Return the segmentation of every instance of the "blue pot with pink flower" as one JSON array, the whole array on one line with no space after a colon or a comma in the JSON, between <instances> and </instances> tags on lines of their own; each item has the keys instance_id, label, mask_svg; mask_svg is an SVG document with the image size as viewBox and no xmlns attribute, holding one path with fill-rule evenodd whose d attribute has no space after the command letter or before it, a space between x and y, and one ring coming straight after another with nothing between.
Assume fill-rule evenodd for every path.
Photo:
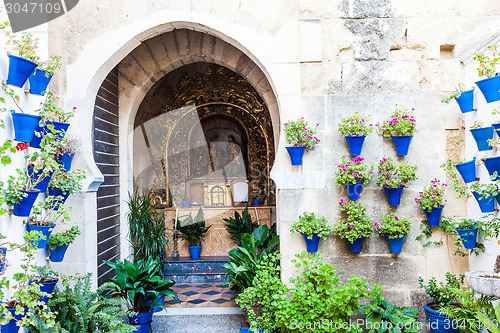
<instances>
[{"instance_id":1,"label":"blue pot with pink flower","mask_svg":"<svg viewBox=\"0 0 500 333\"><path fill-rule=\"evenodd\" d=\"M366 137L365 135L360 136L356 136L350 135L345 137L350 151L350 155L356 156L361 155L362 148L364 141Z\"/></svg>"},{"instance_id":2,"label":"blue pot with pink flower","mask_svg":"<svg viewBox=\"0 0 500 333\"><path fill-rule=\"evenodd\" d=\"M385 235L388 241L390 249L390 252L394 254L400 254L402 250L403 245L406 235L399 236L393 237L391 239L390 235L387 234Z\"/></svg>"},{"instance_id":3,"label":"blue pot with pink flower","mask_svg":"<svg viewBox=\"0 0 500 333\"><path fill-rule=\"evenodd\" d=\"M359 197L361 192L364 181L360 181L355 183L350 182L346 184L345 185L347 190L348 196L350 200L358 200Z\"/></svg>"},{"instance_id":4,"label":"blue pot with pink flower","mask_svg":"<svg viewBox=\"0 0 500 333\"><path fill-rule=\"evenodd\" d=\"M352 241L348 240L349 247L351 252L355 253L359 253L361 250L362 242L363 238L362 236Z\"/></svg>"},{"instance_id":5,"label":"blue pot with pink flower","mask_svg":"<svg viewBox=\"0 0 500 333\"><path fill-rule=\"evenodd\" d=\"M408 153L409 147L413 136L392 136L392 139L394 143L396 150L398 156L406 156Z\"/></svg>"}]
</instances>

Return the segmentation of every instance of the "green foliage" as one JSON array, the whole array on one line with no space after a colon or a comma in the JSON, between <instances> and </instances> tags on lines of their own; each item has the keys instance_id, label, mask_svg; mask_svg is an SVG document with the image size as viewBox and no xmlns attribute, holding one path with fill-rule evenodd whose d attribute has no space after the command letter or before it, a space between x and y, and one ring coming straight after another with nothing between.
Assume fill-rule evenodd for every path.
<instances>
[{"instance_id":1,"label":"green foliage","mask_svg":"<svg viewBox=\"0 0 500 333\"><path fill-rule=\"evenodd\" d=\"M65 123L69 121L74 115L77 107L74 107L68 111L65 110L57 106L59 97L51 92L45 92L45 100L40 109L35 110L44 122L52 121L50 122L58 122Z\"/></svg>"},{"instance_id":2,"label":"green foliage","mask_svg":"<svg viewBox=\"0 0 500 333\"><path fill-rule=\"evenodd\" d=\"M71 228L65 231L51 234L49 238L49 240L47 244L49 245L50 249L54 250L56 247L70 244L74 242L76 238L76 236L81 234L79 229L78 226L72 226Z\"/></svg>"},{"instance_id":3,"label":"green foliage","mask_svg":"<svg viewBox=\"0 0 500 333\"><path fill-rule=\"evenodd\" d=\"M476 182L470 186L470 190L477 193L479 195L480 199L488 199L487 202L490 202L491 200L495 200L495 198L500 192L496 183L490 183L484 184Z\"/></svg>"},{"instance_id":4,"label":"green foliage","mask_svg":"<svg viewBox=\"0 0 500 333\"><path fill-rule=\"evenodd\" d=\"M286 142L295 146L305 146L307 151L313 149L316 144L321 141L314 135L317 133L317 128L319 125L318 123L315 128L310 128L308 122L304 120L304 117L302 117L295 121L290 121L284 124L284 129L286 138Z\"/></svg>"},{"instance_id":5,"label":"green foliage","mask_svg":"<svg viewBox=\"0 0 500 333\"><path fill-rule=\"evenodd\" d=\"M327 238L329 234L331 234L333 230L332 226L329 225L325 217L316 218L314 213L305 212L299 216L299 221L294 222L291 227L291 234L294 234L296 232L307 235L309 239L312 239L312 236L316 234L322 238Z\"/></svg>"},{"instance_id":6,"label":"green foliage","mask_svg":"<svg viewBox=\"0 0 500 333\"><path fill-rule=\"evenodd\" d=\"M339 188L343 185L350 183L362 182L366 185L372 177L373 173L374 166L370 165L364 164L364 158L360 157L355 157L350 161L343 155L341 162L341 164L337 165L336 178L337 183Z\"/></svg>"},{"instance_id":7,"label":"green foliage","mask_svg":"<svg viewBox=\"0 0 500 333\"><path fill-rule=\"evenodd\" d=\"M372 300L371 305L363 305L360 307L359 312L366 314L366 327L369 333L381 333L386 332L390 333L401 332L416 332L422 329L422 323L417 322L418 310L412 307L399 307L383 299L377 298Z\"/></svg>"},{"instance_id":8,"label":"green foliage","mask_svg":"<svg viewBox=\"0 0 500 333\"><path fill-rule=\"evenodd\" d=\"M470 126L470 129L476 129L483 128L484 126L484 122L474 121L473 125Z\"/></svg>"},{"instance_id":9,"label":"green foliage","mask_svg":"<svg viewBox=\"0 0 500 333\"><path fill-rule=\"evenodd\" d=\"M437 278L433 277L425 285L423 278L419 276L418 280L420 287L424 289L433 302L438 303L440 308L451 305L458 302L457 294L453 293L453 288L458 289L462 288L464 284L465 276L461 274L457 276L449 272L448 271L445 275L446 282L437 282Z\"/></svg>"},{"instance_id":10,"label":"green foliage","mask_svg":"<svg viewBox=\"0 0 500 333\"><path fill-rule=\"evenodd\" d=\"M31 214L29 224L34 225L45 226L60 223L64 223L71 220L70 214L73 207L68 207L62 204L61 205L62 196L48 196L47 198L33 206ZM57 210L55 209L57 206Z\"/></svg>"},{"instance_id":11,"label":"green foliage","mask_svg":"<svg viewBox=\"0 0 500 333\"><path fill-rule=\"evenodd\" d=\"M377 185L379 186L383 186L392 188L396 188L404 186L409 182L417 179L416 175L417 165L409 165L404 162L397 164L395 162L392 158L387 158L383 157L379 162L378 166L378 170L379 176L376 177Z\"/></svg>"},{"instance_id":12,"label":"green foliage","mask_svg":"<svg viewBox=\"0 0 500 333\"><path fill-rule=\"evenodd\" d=\"M211 227L211 225L207 227L203 218L203 212L201 208L200 208L195 218L192 217L191 213L182 221L177 220L177 230L182 233L182 239L188 242L190 246L200 246L204 238L204 234L208 232Z\"/></svg>"},{"instance_id":13,"label":"green foliage","mask_svg":"<svg viewBox=\"0 0 500 333\"><path fill-rule=\"evenodd\" d=\"M388 138L392 136L412 136L416 131L416 122L413 115L414 108L410 111L407 109L399 109L396 104L396 108L394 112L390 117L390 119L385 121L380 128L383 136Z\"/></svg>"},{"instance_id":14,"label":"green foliage","mask_svg":"<svg viewBox=\"0 0 500 333\"><path fill-rule=\"evenodd\" d=\"M289 298L282 296L274 300L277 307L276 316L276 327L286 328L291 332L330 332L362 332L361 327L355 323L348 323L352 316L360 307L360 302L365 298L376 298L380 297L382 287L378 286L371 287L364 277L351 276L346 284L342 284L331 264L327 264L318 254L308 254L304 251L292 261L297 269L301 269L300 275L290 279L292 286ZM309 324L321 323L320 327L299 327L298 323Z\"/></svg>"},{"instance_id":15,"label":"green foliage","mask_svg":"<svg viewBox=\"0 0 500 333\"><path fill-rule=\"evenodd\" d=\"M150 258L161 258L164 256L168 242L167 230L162 212L155 209L150 197L147 193L137 194L139 193L129 194L129 199L127 203L130 211L126 214L129 226L129 237L134 256L134 260L138 260Z\"/></svg>"},{"instance_id":16,"label":"green foliage","mask_svg":"<svg viewBox=\"0 0 500 333\"><path fill-rule=\"evenodd\" d=\"M458 88L455 89L454 93L447 97L441 100L442 103L444 103L448 104L453 100L456 98L458 99L460 96L465 90L461 84L460 85L459 83Z\"/></svg>"},{"instance_id":17,"label":"green foliage","mask_svg":"<svg viewBox=\"0 0 500 333\"><path fill-rule=\"evenodd\" d=\"M430 213L432 210L432 208L438 208L444 205L445 201L444 197L444 193L448 185L439 181L441 180L433 179L431 183L425 186L424 187L423 191L419 193L415 199L416 204L421 206L424 210Z\"/></svg>"},{"instance_id":18,"label":"green foliage","mask_svg":"<svg viewBox=\"0 0 500 333\"><path fill-rule=\"evenodd\" d=\"M117 260L117 262L103 261L116 271L116 278L107 279L104 289L112 292L112 296L117 297L121 297L127 304L129 310L138 313L145 313L151 311L153 306L165 306L156 300L159 296L166 296L178 299L178 295L171 289L175 284L175 281L163 278L160 272L161 268L161 263L159 259L150 257L146 261L140 260L134 262Z\"/></svg>"},{"instance_id":19,"label":"green foliage","mask_svg":"<svg viewBox=\"0 0 500 333\"><path fill-rule=\"evenodd\" d=\"M473 59L479 62L477 69L478 73L480 77L486 76L488 78L493 77L497 71L496 66L500 59L499 50L498 52L499 44L495 44L487 47L488 50L492 52L491 57L489 55L485 55L481 53L474 53Z\"/></svg>"},{"instance_id":20,"label":"green foliage","mask_svg":"<svg viewBox=\"0 0 500 333\"><path fill-rule=\"evenodd\" d=\"M339 124L338 129L341 134L345 136L365 136L373 132L373 126L375 125L370 123L369 118L371 116L362 117L356 112L353 116L346 118L342 118ZM376 123L375 126L379 126Z\"/></svg>"},{"instance_id":21,"label":"green foliage","mask_svg":"<svg viewBox=\"0 0 500 333\"><path fill-rule=\"evenodd\" d=\"M378 228L379 233L383 235L387 235L391 238L397 238L405 235L409 233L411 227L411 223L409 218L403 218L399 217L394 213L389 212L383 216L383 223Z\"/></svg>"},{"instance_id":22,"label":"green foliage","mask_svg":"<svg viewBox=\"0 0 500 333\"><path fill-rule=\"evenodd\" d=\"M476 313L476 318L480 321L481 325L489 330L489 332L494 333L500 333L500 329L499 325L500 321L500 305L497 305L494 310L494 313L491 317L495 316L493 320L487 315L483 313Z\"/></svg>"},{"instance_id":23,"label":"green foliage","mask_svg":"<svg viewBox=\"0 0 500 333\"><path fill-rule=\"evenodd\" d=\"M245 233L251 233L260 225L256 222L253 222L251 217L248 212L248 208L245 208L241 215L240 215L238 211L235 211L234 217L225 218L223 219L226 223L226 229L231 236L231 239L235 240L239 243L241 243L241 235Z\"/></svg>"},{"instance_id":24,"label":"green foliage","mask_svg":"<svg viewBox=\"0 0 500 333\"><path fill-rule=\"evenodd\" d=\"M351 242L352 242L362 236L364 237L368 237L373 233L375 225L366 214L366 209L361 200L353 201L344 201L342 198L339 203L342 217L335 225L333 228L333 232L338 236Z\"/></svg>"},{"instance_id":25,"label":"green foliage","mask_svg":"<svg viewBox=\"0 0 500 333\"><path fill-rule=\"evenodd\" d=\"M46 72L45 76L49 77L49 76L54 74L56 70L60 70L62 65L62 57L57 55L53 55L46 59L48 60L43 62L39 62L37 69L40 70L45 70Z\"/></svg>"},{"instance_id":26,"label":"green foliage","mask_svg":"<svg viewBox=\"0 0 500 333\"><path fill-rule=\"evenodd\" d=\"M74 194L82 189L82 180L86 178L83 170L79 169L71 169L70 171L66 172L61 169L57 169L59 170L55 170L49 182L49 187L58 189L62 190L63 194Z\"/></svg>"},{"instance_id":27,"label":"green foliage","mask_svg":"<svg viewBox=\"0 0 500 333\"><path fill-rule=\"evenodd\" d=\"M20 37L14 34L10 31L7 31L7 27L9 27L11 23L5 22L3 23L0 28L3 29L8 40L5 44L8 45L12 45L12 49L15 55L34 62L39 62L39 57L36 53L36 50L38 47L39 38L35 37L30 33L23 32Z\"/></svg>"},{"instance_id":28,"label":"green foliage","mask_svg":"<svg viewBox=\"0 0 500 333\"><path fill-rule=\"evenodd\" d=\"M447 173L448 178L451 179L451 186L455 191L457 194L456 198L466 197L468 196L467 187L460 177L459 178L457 173L453 168L453 164L457 164L448 159L447 161L440 166L440 167L444 169Z\"/></svg>"}]
</instances>

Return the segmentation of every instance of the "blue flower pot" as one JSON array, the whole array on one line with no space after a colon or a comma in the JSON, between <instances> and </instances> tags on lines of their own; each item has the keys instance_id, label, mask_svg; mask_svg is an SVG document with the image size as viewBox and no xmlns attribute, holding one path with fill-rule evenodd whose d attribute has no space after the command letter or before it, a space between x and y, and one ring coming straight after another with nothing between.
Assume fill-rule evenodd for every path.
<instances>
[{"instance_id":1,"label":"blue flower pot","mask_svg":"<svg viewBox=\"0 0 500 333\"><path fill-rule=\"evenodd\" d=\"M53 125L53 129L59 131L55 134L55 141L58 141L58 139L62 139L65 135L70 125L69 123L53 122L49 122L51 121L45 123L42 128L40 125L36 127L35 131L41 134L41 136L34 135L31 141L30 147L35 148L41 148L40 144L44 136L48 133L52 133L52 131L46 126L49 125Z\"/></svg>"},{"instance_id":2,"label":"blue flower pot","mask_svg":"<svg viewBox=\"0 0 500 333\"><path fill-rule=\"evenodd\" d=\"M490 126L491 127L487 127L475 129L470 129L470 131L474 138L476 142L479 151L485 151L490 150L493 148L488 144L487 140L492 139L493 139L494 132L494 128Z\"/></svg>"},{"instance_id":3,"label":"blue flower pot","mask_svg":"<svg viewBox=\"0 0 500 333\"><path fill-rule=\"evenodd\" d=\"M15 140L21 142L31 142L34 135L34 132L39 123L42 118L39 116L32 115L21 113L17 113L12 110L11 109L11 113L14 130Z\"/></svg>"},{"instance_id":4,"label":"blue flower pot","mask_svg":"<svg viewBox=\"0 0 500 333\"><path fill-rule=\"evenodd\" d=\"M494 102L500 100L500 76L496 76L489 78L475 82L478 87L483 94L485 98L488 103Z\"/></svg>"},{"instance_id":5,"label":"blue flower pot","mask_svg":"<svg viewBox=\"0 0 500 333\"><path fill-rule=\"evenodd\" d=\"M472 249L476 247L476 243L478 231L479 230L475 228L473 229L456 229L457 232L461 238L464 246L467 249Z\"/></svg>"},{"instance_id":6,"label":"blue flower pot","mask_svg":"<svg viewBox=\"0 0 500 333\"><path fill-rule=\"evenodd\" d=\"M11 319L7 324L3 325L1 325L1 333L17 333L19 330L20 326L17 326L16 323L20 320L26 315L27 310L26 308L24 314L20 314L16 315L15 312L16 308L7 308L7 309L11 314L14 319Z\"/></svg>"},{"instance_id":7,"label":"blue flower pot","mask_svg":"<svg viewBox=\"0 0 500 333\"><path fill-rule=\"evenodd\" d=\"M498 157L493 157L485 158L484 160L484 164L490 176L493 176L494 173L497 172L497 175L494 181L498 180L500 177L500 156L496 156Z\"/></svg>"},{"instance_id":8,"label":"blue flower pot","mask_svg":"<svg viewBox=\"0 0 500 333\"><path fill-rule=\"evenodd\" d=\"M302 165L303 156L305 151L306 146L297 146L293 147L286 147L287 150L290 157L291 163L293 166Z\"/></svg>"},{"instance_id":9,"label":"blue flower pot","mask_svg":"<svg viewBox=\"0 0 500 333\"><path fill-rule=\"evenodd\" d=\"M42 181L35 185L34 188L40 190L41 193L45 193L48 187L48 185L53 174L53 171L51 171L48 176L45 176ZM27 171L28 169L28 175L34 179L39 179L40 175L44 173L42 169L38 171L33 175L33 168L32 168L28 166Z\"/></svg>"},{"instance_id":10,"label":"blue flower pot","mask_svg":"<svg viewBox=\"0 0 500 333\"><path fill-rule=\"evenodd\" d=\"M347 190L348 196L350 200L358 200L359 197L361 192L364 181L361 181L356 183L351 183L345 184Z\"/></svg>"},{"instance_id":11,"label":"blue flower pot","mask_svg":"<svg viewBox=\"0 0 500 333\"><path fill-rule=\"evenodd\" d=\"M359 237L359 238L353 241L354 242L348 241L349 247L351 252L357 253L361 251L361 248L363 237Z\"/></svg>"},{"instance_id":12,"label":"blue flower pot","mask_svg":"<svg viewBox=\"0 0 500 333\"><path fill-rule=\"evenodd\" d=\"M404 156L408 154L408 152L409 146L413 137L414 136L392 136L396 149L397 155L400 156Z\"/></svg>"},{"instance_id":13,"label":"blue flower pot","mask_svg":"<svg viewBox=\"0 0 500 333\"><path fill-rule=\"evenodd\" d=\"M54 202L53 202L55 207L53 209L54 211L58 211L59 207L59 205L64 204L69 196L69 192L65 192L67 193L65 195L62 190L57 188L49 188L48 191L49 196L60 196L63 198L60 200L54 200Z\"/></svg>"},{"instance_id":14,"label":"blue flower pot","mask_svg":"<svg viewBox=\"0 0 500 333\"><path fill-rule=\"evenodd\" d=\"M351 136L345 136L345 138L349 147L350 153L350 155L356 156L361 154L363 144L366 137L367 136L353 136L349 135Z\"/></svg>"},{"instance_id":15,"label":"blue flower pot","mask_svg":"<svg viewBox=\"0 0 500 333\"><path fill-rule=\"evenodd\" d=\"M400 187L396 188L392 188L383 186L384 189L388 199L389 205L394 206L398 206L400 203L402 192L405 186Z\"/></svg>"},{"instance_id":16,"label":"blue flower pot","mask_svg":"<svg viewBox=\"0 0 500 333\"><path fill-rule=\"evenodd\" d=\"M494 206L495 200L493 197L483 198L485 199L480 199L480 195L476 192L472 192L473 195L477 201L479 206L482 213L487 213L494 212Z\"/></svg>"},{"instance_id":17,"label":"blue flower pot","mask_svg":"<svg viewBox=\"0 0 500 333\"><path fill-rule=\"evenodd\" d=\"M390 238L386 233L386 237L388 241L390 249L390 252L394 254L398 254L401 253L403 244L405 239L406 235L401 236L396 238Z\"/></svg>"},{"instance_id":18,"label":"blue flower pot","mask_svg":"<svg viewBox=\"0 0 500 333\"><path fill-rule=\"evenodd\" d=\"M140 313L136 315L132 316L129 316L129 321L130 325L137 327L137 329L134 333L149 333L150 331L151 323L153 319L153 311L149 311L151 312L144 313Z\"/></svg>"},{"instance_id":19,"label":"blue flower pot","mask_svg":"<svg viewBox=\"0 0 500 333\"><path fill-rule=\"evenodd\" d=\"M473 111L474 111L473 105L474 95L474 91L475 87L470 90L462 92L460 96L459 97L455 97L455 99L459 106L462 113L467 113Z\"/></svg>"},{"instance_id":20,"label":"blue flower pot","mask_svg":"<svg viewBox=\"0 0 500 333\"><path fill-rule=\"evenodd\" d=\"M0 273L2 273L4 271L6 263L6 259L7 249L6 247L0 247Z\"/></svg>"},{"instance_id":21,"label":"blue flower pot","mask_svg":"<svg viewBox=\"0 0 500 333\"><path fill-rule=\"evenodd\" d=\"M317 234L313 234L311 239L308 238L308 235L304 234L301 233L302 236L306 245L307 251L309 253L315 253L318 251L318 247L320 239L320 238Z\"/></svg>"},{"instance_id":22,"label":"blue flower pot","mask_svg":"<svg viewBox=\"0 0 500 333\"><path fill-rule=\"evenodd\" d=\"M201 245L199 246L188 246L190 252L191 258L192 260L196 260L199 259L202 246Z\"/></svg>"},{"instance_id":23,"label":"blue flower pot","mask_svg":"<svg viewBox=\"0 0 500 333\"><path fill-rule=\"evenodd\" d=\"M17 56L12 55L8 55L9 59L9 69L8 74L7 83L22 88L30 75L31 75L38 65L34 62Z\"/></svg>"},{"instance_id":24,"label":"blue flower pot","mask_svg":"<svg viewBox=\"0 0 500 333\"><path fill-rule=\"evenodd\" d=\"M428 307L432 302L424 304L424 308L430 328L430 333L460 333L457 322L449 318L443 313L439 311L434 310Z\"/></svg>"},{"instance_id":25,"label":"blue flower pot","mask_svg":"<svg viewBox=\"0 0 500 333\"><path fill-rule=\"evenodd\" d=\"M51 225L53 226L43 226L33 225L29 223L27 225L28 231L40 231L45 237L45 239L43 239L39 238L37 248L40 249L44 249L47 245L47 243L52 232L56 225L56 224Z\"/></svg>"},{"instance_id":26,"label":"blue flower pot","mask_svg":"<svg viewBox=\"0 0 500 333\"><path fill-rule=\"evenodd\" d=\"M69 245L70 244L64 244L66 245L58 246L54 249L50 249L49 247L49 251L50 261L55 262L62 262L66 252Z\"/></svg>"},{"instance_id":27,"label":"blue flower pot","mask_svg":"<svg viewBox=\"0 0 500 333\"><path fill-rule=\"evenodd\" d=\"M13 211L14 209L14 216L21 217L27 217L30 215L32 207L38 196L40 192L39 190L27 191L21 190L21 192L26 193L28 196L20 199L19 203L14 204Z\"/></svg>"},{"instance_id":28,"label":"blue flower pot","mask_svg":"<svg viewBox=\"0 0 500 333\"><path fill-rule=\"evenodd\" d=\"M40 285L40 291L45 292L49 294L52 294L55 287L58 281L57 282L57 278L56 281L50 282L34 282L39 285ZM40 300L46 303L49 301L49 296L43 296L45 297L40 297Z\"/></svg>"},{"instance_id":29,"label":"blue flower pot","mask_svg":"<svg viewBox=\"0 0 500 333\"><path fill-rule=\"evenodd\" d=\"M424 211L426 215L427 221L429 226L438 226L439 224L444 206L442 206L438 208L432 208L430 213L424 209Z\"/></svg>"},{"instance_id":30,"label":"blue flower pot","mask_svg":"<svg viewBox=\"0 0 500 333\"><path fill-rule=\"evenodd\" d=\"M500 137L500 123L493 123L492 126L495 130L497 134L498 137Z\"/></svg>"},{"instance_id":31,"label":"blue flower pot","mask_svg":"<svg viewBox=\"0 0 500 333\"><path fill-rule=\"evenodd\" d=\"M455 167L462 177L465 183L469 183L475 181L476 179L476 168L475 161L476 163L476 158L474 157L472 161L456 164Z\"/></svg>"},{"instance_id":32,"label":"blue flower pot","mask_svg":"<svg viewBox=\"0 0 500 333\"><path fill-rule=\"evenodd\" d=\"M240 333L252 333L252 330L251 332L250 327L243 327L241 326L242 324L240 323ZM264 331L264 329L259 329L258 333L263 333Z\"/></svg>"},{"instance_id":33,"label":"blue flower pot","mask_svg":"<svg viewBox=\"0 0 500 333\"><path fill-rule=\"evenodd\" d=\"M154 313L159 312L160 312L164 309L163 308L162 306L153 306L153 311ZM165 297L166 296L162 295L161 296L154 300L159 302L163 304L164 304Z\"/></svg>"},{"instance_id":34,"label":"blue flower pot","mask_svg":"<svg viewBox=\"0 0 500 333\"><path fill-rule=\"evenodd\" d=\"M260 204L260 199L252 199L252 202L253 206L259 206Z\"/></svg>"},{"instance_id":35,"label":"blue flower pot","mask_svg":"<svg viewBox=\"0 0 500 333\"><path fill-rule=\"evenodd\" d=\"M190 201L188 200L183 200L182 202L182 206L186 208L189 207L190 203Z\"/></svg>"},{"instance_id":36,"label":"blue flower pot","mask_svg":"<svg viewBox=\"0 0 500 333\"><path fill-rule=\"evenodd\" d=\"M74 155L66 154L62 154L64 155L58 155L56 159L56 160L61 166L63 170L63 171L67 172L70 171L72 162Z\"/></svg>"},{"instance_id":37,"label":"blue flower pot","mask_svg":"<svg viewBox=\"0 0 500 333\"><path fill-rule=\"evenodd\" d=\"M46 91L49 84L53 75L51 73L47 78L45 70L40 70L36 69L28 78L30 87L30 92L31 94L40 95L44 95L45 90Z\"/></svg>"}]
</instances>

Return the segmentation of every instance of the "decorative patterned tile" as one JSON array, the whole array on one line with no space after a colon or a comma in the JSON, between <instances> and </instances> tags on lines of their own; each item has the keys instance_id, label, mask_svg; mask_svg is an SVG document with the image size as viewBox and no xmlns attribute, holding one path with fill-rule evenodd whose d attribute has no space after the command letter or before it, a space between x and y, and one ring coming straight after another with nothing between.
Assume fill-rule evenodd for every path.
<instances>
[{"instance_id":1,"label":"decorative patterned tile","mask_svg":"<svg viewBox=\"0 0 500 333\"><path fill-rule=\"evenodd\" d=\"M206 302L206 300L196 299L192 300L190 300L187 302L194 304L198 304Z\"/></svg>"},{"instance_id":2,"label":"decorative patterned tile","mask_svg":"<svg viewBox=\"0 0 500 333\"><path fill-rule=\"evenodd\" d=\"M198 294L197 292L193 291L188 291L186 292L182 292L183 295L190 296Z\"/></svg>"},{"instance_id":3,"label":"decorative patterned tile","mask_svg":"<svg viewBox=\"0 0 500 333\"><path fill-rule=\"evenodd\" d=\"M204 292L203 293L204 295L208 295L212 296L210 295L216 295L221 293L213 290L212 291Z\"/></svg>"},{"instance_id":4,"label":"decorative patterned tile","mask_svg":"<svg viewBox=\"0 0 500 333\"><path fill-rule=\"evenodd\" d=\"M175 292L179 294L180 301L174 300L167 300L165 304L167 308L181 308L204 307L237 307L236 303L230 300L233 294L229 289L229 287L222 287L222 283L217 282L215 283L186 283L175 285L173 288Z\"/></svg>"}]
</instances>

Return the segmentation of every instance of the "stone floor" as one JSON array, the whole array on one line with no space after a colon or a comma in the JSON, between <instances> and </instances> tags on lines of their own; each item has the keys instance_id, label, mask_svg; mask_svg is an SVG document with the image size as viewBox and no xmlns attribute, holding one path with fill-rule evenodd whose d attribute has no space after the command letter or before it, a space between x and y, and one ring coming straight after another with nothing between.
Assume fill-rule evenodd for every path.
<instances>
[{"instance_id":1,"label":"stone floor","mask_svg":"<svg viewBox=\"0 0 500 333\"><path fill-rule=\"evenodd\" d=\"M226 287L220 282L210 283L184 283L176 284L173 288L174 290L179 296L180 301L173 299L165 301L165 308L191 308L214 307L237 307L236 303L230 300L233 294L229 289L229 287Z\"/></svg>"}]
</instances>

